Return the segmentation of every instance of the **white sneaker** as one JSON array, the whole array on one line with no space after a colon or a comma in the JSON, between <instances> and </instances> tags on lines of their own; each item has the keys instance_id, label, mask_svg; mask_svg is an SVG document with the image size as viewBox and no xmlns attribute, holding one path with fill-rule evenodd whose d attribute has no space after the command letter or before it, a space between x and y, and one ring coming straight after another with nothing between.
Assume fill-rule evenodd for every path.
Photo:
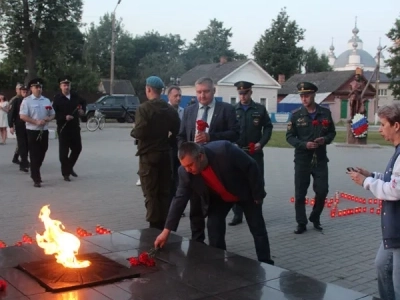
<instances>
[{"instance_id":1,"label":"white sneaker","mask_svg":"<svg viewBox=\"0 0 400 300\"><path fill-rule=\"evenodd\" d=\"M139 178L136 183L137 186L141 186L141 183L140 178Z\"/></svg>"}]
</instances>

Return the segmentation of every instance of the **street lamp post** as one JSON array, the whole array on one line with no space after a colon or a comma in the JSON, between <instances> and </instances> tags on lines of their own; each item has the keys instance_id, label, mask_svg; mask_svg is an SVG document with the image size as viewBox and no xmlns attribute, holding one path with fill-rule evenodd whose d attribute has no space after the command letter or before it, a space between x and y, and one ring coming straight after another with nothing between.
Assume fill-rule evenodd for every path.
<instances>
[{"instance_id":1,"label":"street lamp post","mask_svg":"<svg viewBox=\"0 0 400 300\"><path fill-rule=\"evenodd\" d=\"M123 0L118 0L118 2L113 12L112 17L112 33L111 52L111 58L110 77L110 94L113 94L114 78L114 67L115 61L114 63L115 45L115 33L116 29L115 28L115 16L116 10L118 6L121 2Z\"/></svg>"}]
</instances>

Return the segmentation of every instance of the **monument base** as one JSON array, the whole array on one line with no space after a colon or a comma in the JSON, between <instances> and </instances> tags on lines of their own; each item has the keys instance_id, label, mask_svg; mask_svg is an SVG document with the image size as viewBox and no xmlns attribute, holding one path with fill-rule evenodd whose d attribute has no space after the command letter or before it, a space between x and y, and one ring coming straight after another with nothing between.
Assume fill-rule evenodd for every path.
<instances>
[{"instance_id":1,"label":"monument base","mask_svg":"<svg viewBox=\"0 0 400 300\"><path fill-rule=\"evenodd\" d=\"M347 124L347 137L346 142L347 144L358 145L367 145L367 136L364 138L358 138L354 137L354 136L351 129L351 122L350 120Z\"/></svg>"}]
</instances>

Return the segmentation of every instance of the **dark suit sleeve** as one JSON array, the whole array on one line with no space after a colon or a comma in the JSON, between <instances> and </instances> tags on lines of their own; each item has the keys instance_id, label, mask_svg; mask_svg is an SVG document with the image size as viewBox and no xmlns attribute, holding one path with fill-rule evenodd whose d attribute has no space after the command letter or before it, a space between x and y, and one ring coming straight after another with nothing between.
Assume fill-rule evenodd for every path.
<instances>
[{"instance_id":1,"label":"dark suit sleeve","mask_svg":"<svg viewBox=\"0 0 400 300\"><path fill-rule=\"evenodd\" d=\"M188 108L186 108L183 113L182 122L181 120L179 132L177 136L177 141L178 147L183 143L187 141L187 130L190 130L186 127L188 127L188 117L190 113L190 109Z\"/></svg>"},{"instance_id":2,"label":"dark suit sleeve","mask_svg":"<svg viewBox=\"0 0 400 300\"><path fill-rule=\"evenodd\" d=\"M132 137L133 137L139 140L145 140L147 135L147 131L149 127L149 124L147 114L145 109L143 105L140 105L137 109L135 116L135 128L132 129L131 133Z\"/></svg>"},{"instance_id":3,"label":"dark suit sleeve","mask_svg":"<svg viewBox=\"0 0 400 300\"><path fill-rule=\"evenodd\" d=\"M333 141L336 135L336 131L334 122L332 118L331 112L329 110L328 115L329 126L326 135L324 136L325 142L325 144L331 144Z\"/></svg>"},{"instance_id":4,"label":"dark suit sleeve","mask_svg":"<svg viewBox=\"0 0 400 300\"><path fill-rule=\"evenodd\" d=\"M58 121L65 121L66 123L66 114L64 109L59 105L61 103L56 95L53 99L53 103L52 105L55 112L55 119Z\"/></svg>"},{"instance_id":5,"label":"dark suit sleeve","mask_svg":"<svg viewBox=\"0 0 400 300\"><path fill-rule=\"evenodd\" d=\"M172 231L176 231L178 227L181 217L185 209L190 198L191 193L192 189L191 188L189 175L181 165L178 170L179 178L179 182L175 196L172 200L167 218L165 225L165 228Z\"/></svg>"},{"instance_id":6,"label":"dark suit sleeve","mask_svg":"<svg viewBox=\"0 0 400 300\"><path fill-rule=\"evenodd\" d=\"M240 126L237 120L235 108L231 105L229 104L223 103L223 111L224 109L223 116L223 122L226 122L226 129L225 131L209 133L210 138L210 142L220 140L225 140L229 141L233 143L237 141L239 139L240 133Z\"/></svg>"},{"instance_id":7,"label":"dark suit sleeve","mask_svg":"<svg viewBox=\"0 0 400 300\"><path fill-rule=\"evenodd\" d=\"M263 107L263 115L264 115L261 126L263 127L263 134L260 141L259 142L262 148L267 144L270 139L272 135L273 127L273 125L270 118L268 113L265 107Z\"/></svg>"},{"instance_id":8,"label":"dark suit sleeve","mask_svg":"<svg viewBox=\"0 0 400 300\"><path fill-rule=\"evenodd\" d=\"M264 183L262 175L259 170L256 161L253 159L242 150L232 144L227 144L227 148L228 158L231 163L234 164L235 168L247 175L248 182L252 193L253 200L263 200L266 194L264 187Z\"/></svg>"},{"instance_id":9,"label":"dark suit sleeve","mask_svg":"<svg viewBox=\"0 0 400 300\"><path fill-rule=\"evenodd\" d=\"M295 148L298 149L306 149L306 146L307 142L304 142L298 139L298 137L296 125L296 119L293 114L289 123L288 124L287 128L286 137L287 142Z\"/></svg>"}]
</instances>

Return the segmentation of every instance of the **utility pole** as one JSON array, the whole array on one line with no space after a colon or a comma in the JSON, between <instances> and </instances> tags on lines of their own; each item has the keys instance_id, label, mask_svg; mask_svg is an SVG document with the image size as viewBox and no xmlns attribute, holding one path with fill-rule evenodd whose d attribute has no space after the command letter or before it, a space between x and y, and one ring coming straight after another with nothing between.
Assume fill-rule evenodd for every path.
<instances>
[{"instance_id":1,"label":"utility pole","mask_svg":"<svg viewBox=\"0 0 400 300\"><path fill-rule=\"evenodd\" d=\"M115 20L116 10L118 6L122 0L119 0L113 12L112 17L112 32L111 51L111 58L110 77L110 94L113 94L114 80L114 72L115 64L114 60L115 50L115 33L116 35Z\"/></svg>"}]
</instances>

